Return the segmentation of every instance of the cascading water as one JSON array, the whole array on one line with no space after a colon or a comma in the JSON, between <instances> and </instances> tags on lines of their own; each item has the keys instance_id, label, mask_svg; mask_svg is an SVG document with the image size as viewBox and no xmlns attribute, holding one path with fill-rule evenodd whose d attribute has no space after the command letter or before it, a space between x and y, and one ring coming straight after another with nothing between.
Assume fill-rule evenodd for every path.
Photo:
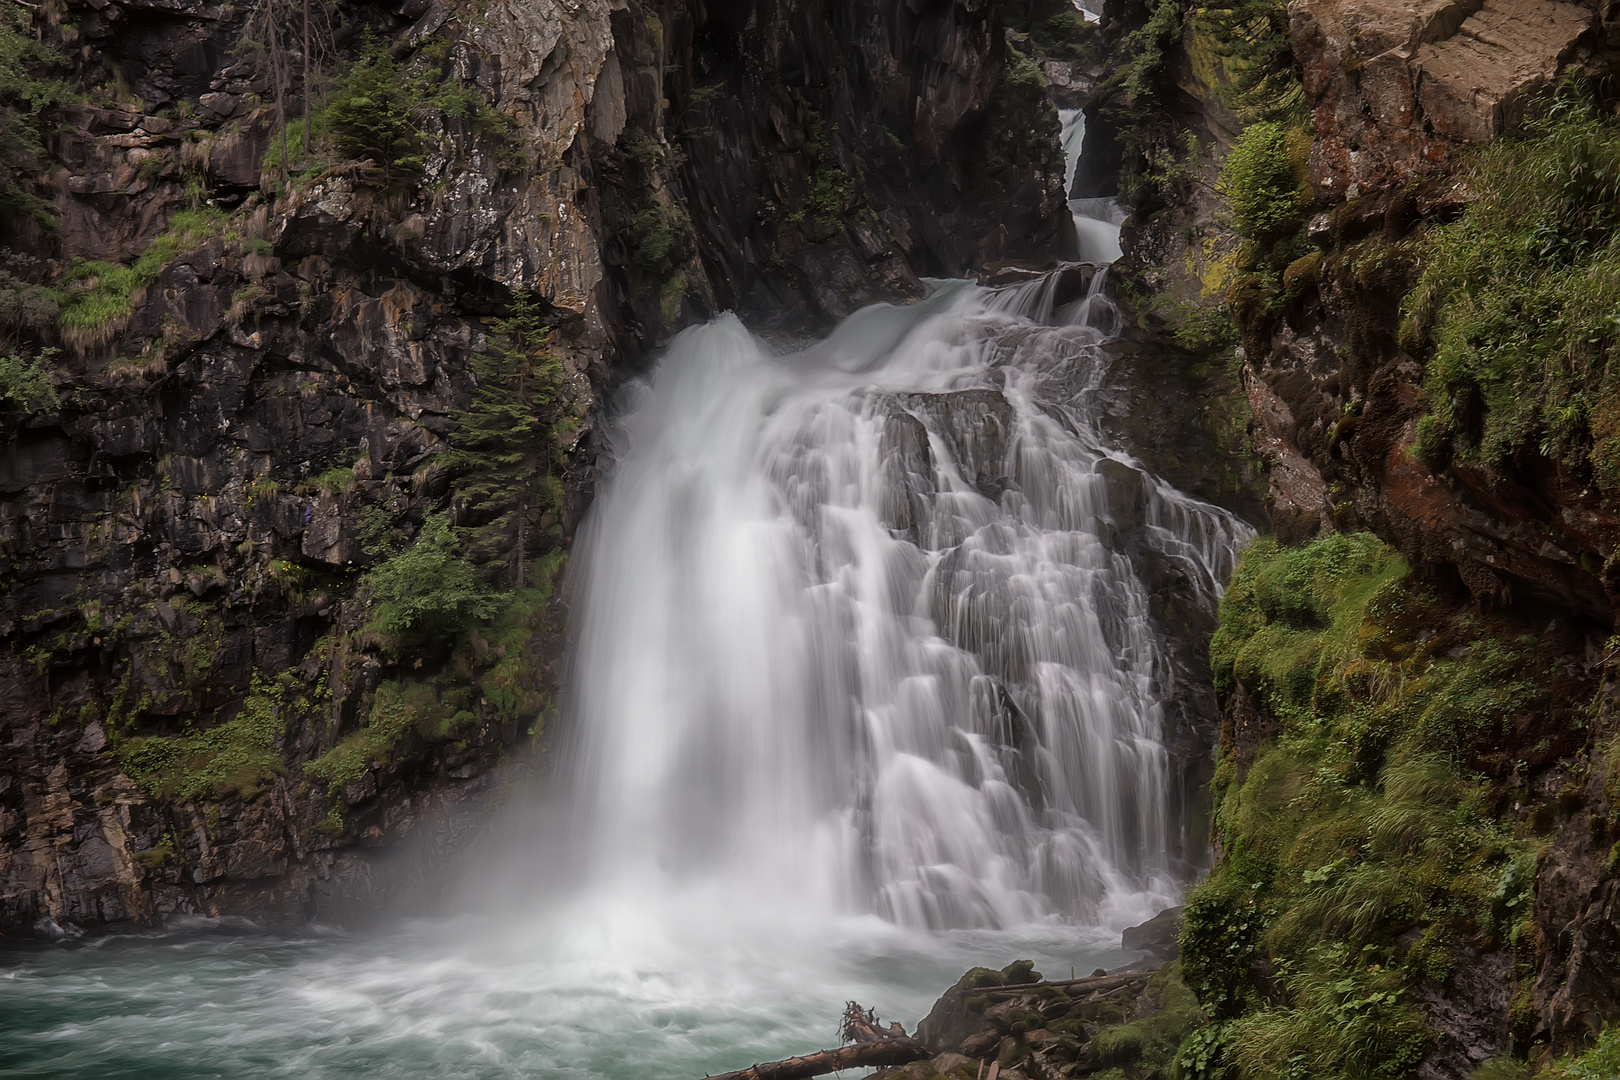
<instances>
[{"instance_id":1,"label":"cascading water","mask_svg":"<svg viewBox=\"0 0 1620 1080\"><path fill-rule=\"evenodd\" d=\"M721 879L753 893L779 882L821 890L821 902L922 928L1005 928L1048 918L1119 925L1172 901L1161 703L1169 678L1149 620L1147 591L1109 537L1144 504L1147 540L1192 567L1211 603L1243 527L1223 511L1188 500L1106 447L1087 391L1103 376L1111 307L1094 285L1090 293L1046 326L1056 276L1003 292L951 283L917 306L867 308L815 349L778 358L730 316L680 335L648 382L636 386L611 442L614 464L584 538L578 653L573 673L579 750L562 770L581 778L574 833L597 858L586 878L605 893L663 895L693 879Z\"/></svg>"},{"instance_id":2,"label":"cascading water","mask_svg":"<svg viewBox=\"0 0 1620 1080\"><path fill-rule=\"evenodd\" d=\"M598 504L579 540L570 739L556 753L562 789L504 854L523 884L514 903L360 938L266 939L237 922L31 952L0 972L0 1071L8 1075L497 1077L690 1078L827 1044L844 1001L852 996L911 1026L966 966L1029 957L1050 971L1121 963L1117 929L1175 900L1177 835L1159 726L1173 680L1148 616L1150 595L1125 552L1151 547L1212 605L1246 528L1228 514L1178 494L1108 442L1096 411L1114 314L1096 273L1072 267L1005 289L939 282L924 302L859 311L816 347L778 355L729 315L679 335L649 378L630 387L615 425Z\"/></svg>"}]
</instances>

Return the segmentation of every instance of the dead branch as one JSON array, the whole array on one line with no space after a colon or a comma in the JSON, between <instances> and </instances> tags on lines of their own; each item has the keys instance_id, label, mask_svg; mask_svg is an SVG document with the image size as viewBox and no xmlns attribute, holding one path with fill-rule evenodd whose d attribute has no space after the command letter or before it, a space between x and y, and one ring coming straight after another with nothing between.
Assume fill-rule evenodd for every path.
<instances>
[{"instance_id":1,"label":"dead branch","mask_svg":"<svg viewBox=\"0 0 1620 1080\"><path fill-rule=\"evenodd\" d=\"M927 1047L907 1035L899 1022L883 1028L872 1010L863 1010L858 1003L848 1002L840 1029L841 1037L851 1045L775 1062L756 1064L747 1069L714 1076L708 1080L800 1080L850 1068L882 1067L908 1064L932 1056Z\"/></svg>"}]
</instances>

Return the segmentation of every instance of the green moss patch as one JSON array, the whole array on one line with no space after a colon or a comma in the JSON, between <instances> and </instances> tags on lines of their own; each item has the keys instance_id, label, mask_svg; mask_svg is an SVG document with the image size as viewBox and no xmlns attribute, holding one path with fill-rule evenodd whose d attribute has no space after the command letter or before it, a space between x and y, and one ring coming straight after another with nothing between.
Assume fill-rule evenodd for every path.
<instances>
[{"instance_id":1,"label":"green moss patch","mask_svg":"<svg viewBox=\"0 0 1620 1080\"><path fill-rule=\"evenodd\" d=\"M311 690L294 672L283 672L272 679L256 672L247 698L234 718L216 726L178 736L150 736L125 740L116 751L120 767L148 793L163 803L222 799L232 796L251 798L285 771L286 765L282 749L288 725L294 716L314 708L322 694L322 689Z\"/></svg>"},{"instance_id":2,"label":"green moss patch","mask_svg":"<svg viewBox=\"0 0 1620 1080\"><path fill-rule=\"evenodd\" d=\"M1262 540L1245 552L1222 604L1210 655L1215 679L1244 730L1227 730L1213 787L1221 861L1208 880L1189 893L1181 943L1185 978L1221 1028L1212 1038L1219 1057L1248 1077L1391 1078L1408 1076L1425 1051L1429 1032L1408 991L1421 981L1443 986L1455 968L1454 948L1462 942L1528 959L1534 950L1533 886L1540 843L1527 827L1496 815L1491 779L1510 771L1549 701L1548 673L1533 638L1515 638L1455 609L1411 575L1398 554L1371 536L1334 534L1293 550Z\"/></svg>"},{"instance_id":3,"label":"green moss patch","mask_svg":"<svg viewBox=\"0 0 1620 1080\"><path fill-rule=\"evenodd\" d=\"M64 299L57 322L65 341L81 349L104 343L125 326L133 313L135 294L152 282L175 257L227 232L227 216L215 207L176 212L169 220L168 229L129 267L99 261L77 260L63 278Z\"/></svg>"}]
</instances>

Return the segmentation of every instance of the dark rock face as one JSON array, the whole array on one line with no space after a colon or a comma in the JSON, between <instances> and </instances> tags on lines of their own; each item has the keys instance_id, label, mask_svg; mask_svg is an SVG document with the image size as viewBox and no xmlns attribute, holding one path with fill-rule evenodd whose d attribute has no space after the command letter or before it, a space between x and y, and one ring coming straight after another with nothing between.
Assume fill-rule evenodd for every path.
<instances>
[{"instance_id":1,"label":"dark rock face","mask_svg":"<svg viewBox=\"0 0 1620 1080\"><path fill-rule=\"evenodd\" d=\"M1551 0L1484 4L1317 4L1292 6L1294 41L1316 127L1311 169L1320 208L1310 232L1327 253L1318 279L1281 319L1258 320L1245 340L1246 376L1256 448L1271 466L1272 521L1281 536L1294 539L1334 525L1371 527L1424 571L1462 586L1487 610L1528 602L1606 625L1613 624L1617 583L1603 567L1620 538L1620 517L1585 485L1546 459L1518 461L1508 471L1425 462L1414 453L1424 370L1397 341L1401 302L1413 267L1393 248L1420 222L1456 214L1465 195L1445 176L1461 146L1513 131L1523 119L1524 102L1564 64L1608 47L1591 37L1592 10ZM1357 269L1348 252L1388 250L1372 271ZM1498 24L1520 28L1512 34L1491 30Z\"/></svg>"},{"instance_id":2,"label":"dark rock face","mask_svg":"<svg viewBox=\"0 0 1620 1080\"><path fill-rule=\"evenodd\" d=\"M1055 112L1038 84L1004 85L1009 58L996 3L971 0L892 8L857 0L797 4L493 4L469 21L435 5L353 11L333 45L347 63L367 26L405 62L431 43L454 80L510 122L504 138L448 114L430 122L422 185L403 195L378 191L374 167L354 162L282 186L263 164L277 144L265 78L232 55L243 13L180 0L98 3L79 11L71 77L86 87L107 82L115 61L130 94L66 109L38 190L55 202L58 236L9 225L0 240L36 257L42 281L81 258L128 264L166 233L172 213L204 198L231 217L132 293L128 315L41 342L65 347L60 409L0 417L0 932L154 922L175 914L247 914L272 924L349 919L432 893L522 765L544 717L525 728L478 701L451 736L416 736L351 780L315 782L302 769L356 728L381 680L444 668L443 656L391 659L364 643L357 576L376 561L379 534L406 545L449 493L440 459L473 392L468 360L485 345L485 322L519 289L538 297L562 365L564 507L554 525L565 545L589 498L596 412L603 394L679 327L731 306L802 331L877 299L914 295L919 274L963 274L990 260L1045 256L1068 236ZM279 774L238 796L162 799L119 769L119 748L138 737L211 731L237 716L254 677L282 672L327 695L318 705L279 712ZM554 687L565 611L556 599L522 649L530 691Z\"/></svg>"},{"instance_id":3,"label":"dark rock face","mask_svg":"<svg viewBox=\"0 0 1620 1080\"><path fill-rule=\"evenodd\" d=\"M756 323L798 329L824 324L877 299L919 294L918 274L959 275L995 259L1047 259L1073 234L1062 188L1063 168L1055 108L1041 90L1029 101L1018 98L1005 77L1008 61L997 5L980 1L892 7L859 0L828 0L792 5L763 1L701 12L676 5L634 6L613 16L620 65L608 92L622 96L623 128L615 144L597 147L601 203L615 295L638 342L654 342L683 319L732 307Z\"/></svg>"},{"instance_id":4,"label":"dark rock face","mask_svg":"<svg viewBox=\"0 0 1620 1080\"><path fill-rule=\"evenodd\" d=\"M1166 962L1176 959L1179 952L1178 938L1181 925L1182 907L1166 908L1146 923L1124 929L1122 936L1122 948L1129 950L1143 950L1151 952L1157 959Z\"/></svg>"},{"instance_id":5,"label":"dark rock face","mask_svg":"<svg viewBox=\"0 0 1620 1080\"><path fill-rule=\"evenodd\" d=\"M1444 167L1461 143L1483 141L1516 130L1534 93L1552 83L1561 66L1591 46L1582 39L1596 20L1588 6L1545 0L1433 0L1413 4L1396 0L1334 0L1288 5L1317 131L1312 157L1313 181L1324 191L1350 199Z\"/></svg>"}]
</instances>

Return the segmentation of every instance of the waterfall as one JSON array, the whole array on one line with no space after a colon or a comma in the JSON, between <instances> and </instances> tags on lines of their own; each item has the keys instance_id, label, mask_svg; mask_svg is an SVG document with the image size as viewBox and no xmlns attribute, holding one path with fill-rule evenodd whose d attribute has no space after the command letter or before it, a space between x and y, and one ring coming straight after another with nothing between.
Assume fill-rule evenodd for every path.
<instances>
[{"instance_id":1,"label":"waterfall","mask_svg":"<svg viewBox=\"0 0 1620 1080\"><path fill-rule=\"evenodd\" d=\"M922 303L865 308L812 349L777 355L730 314L678 335L651 376L631 386L609 437L607 474L579 546L578 636L572 671L574 835L589 855L581 872L599 894L657 896L694 886L929 928L1005 928L1053 917L1089 925L1125 923L1173 900L1162 703L1173 682L1148 615L1150 597L1116 539L1130 529L1189 569L1212 605L1246 528L1225 512L1178 494L1105 438L1095 404L1114 316L1097 272L1080 298L1056 305L1066 271L1005 290L939 281Z\"/></svg>"},{"instance_id":2,"label":"waterfall","mask_svg":"<svg viewBox=\"0 0 1620 1080\"><path fill-rule=\"evenodd\" d=\"M1120 234L1126 211L1115 198L1072 198L1068 200L1078 239L1079 257L1081 261L1105 264L1115 262L1121 255ZM1060 137L1066 161L1065 191L1072 195L1086 131L1085 115L1082 109L1059 110L1061 126Z\"/></svg>"}]
</instances>

